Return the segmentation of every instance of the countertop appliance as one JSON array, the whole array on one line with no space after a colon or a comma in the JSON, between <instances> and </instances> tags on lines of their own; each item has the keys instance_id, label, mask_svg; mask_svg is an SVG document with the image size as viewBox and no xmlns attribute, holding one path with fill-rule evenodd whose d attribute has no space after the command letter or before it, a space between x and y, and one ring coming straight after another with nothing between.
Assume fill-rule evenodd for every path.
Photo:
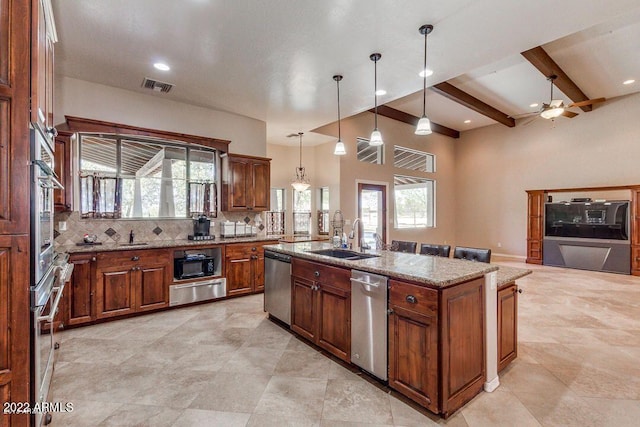
<instances>
[{"instance_id":1,"label":"countertop appliance","mask_svg":"<svg viewBox=\"0 0 640 427\"><path fill-rule=\"evenodd\" d=\"M183 258L174 258L174 277L179 280L201 277L211 276L215 275L215 263L214 258L205 254L186 254Z\"/></svg>"},{"instance_id":2,"label":"countertop appliance","mask_svg":"<svg viewBox=\"0 0 640 427\"><path fill-rule=\"evenodd\" d=\"M264 302L264 309L273 317L289 325L291 324L291 257L287 255L265 250L265 279Z\"/></svg>"},{"instance_id":3,"label":"countertop appliance","mask_svg":"<svg viewBox=\"0 0 640 427\"><path fill-rule=\"evenodd\" d=\"M205 216L199 216L198 218L194 218L193 223L193 235L189 235L188 238L190 240L214 240L216 236L210 235L210 231L211 221Z\"/></svg>"},{"instance_id":4,"label":"countertop appliance","mask_svg":"<svg viewBox=\"0 0 640 427\"><path fill-rule=\"evenodd\" d=\"M387 361L388 330L387 315L388 292L387 277L352 269L351 274L351 362L384 381L388 379Z\"/></svg>"}]
</instances>

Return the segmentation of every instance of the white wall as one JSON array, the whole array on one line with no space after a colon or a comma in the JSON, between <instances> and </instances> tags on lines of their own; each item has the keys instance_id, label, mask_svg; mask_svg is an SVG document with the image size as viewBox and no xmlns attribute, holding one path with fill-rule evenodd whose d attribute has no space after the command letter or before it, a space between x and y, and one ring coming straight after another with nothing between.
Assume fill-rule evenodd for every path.
<instances>
[{"instance_id":1,"label":"white wall","mask_svg":"<svg viewBox=\"0 0 640 427\"><path fill-rule=\"evenodd\" d=\"M58 124L64 122L64 116L68 115L142 127L222 139L231 141L229 150L234 153L266 156L266 122L235 114L195 106L162 98L162 95L148 95L62 76L56 80L55 93L55 114L54 123Z\"/></svg>"},{"instance_id":2,"label":"white wall","mask_svg":"<svg viewBox=\"0 0 640 427\"><path fill-rule=\"evenodd\" d=\"M526 190L640 184L640 93L607 101L595 107L592 112L582 112L574 119L558 118L555 123L540 119L527 126L517 125L514 129L496 125L465 132L455 144L456 180L456 244L491 248L493 252L521 256L526 256L526 229L527 201Z\"/></svg>"}]
</instances>

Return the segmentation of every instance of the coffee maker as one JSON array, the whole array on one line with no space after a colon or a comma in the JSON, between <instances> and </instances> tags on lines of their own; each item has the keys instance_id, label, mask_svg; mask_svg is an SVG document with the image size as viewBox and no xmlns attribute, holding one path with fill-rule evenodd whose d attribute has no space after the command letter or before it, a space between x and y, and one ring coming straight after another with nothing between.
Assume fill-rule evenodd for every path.
<instances>
[{"instance_id":1,"label":"coffee maker","mask_svg":"<svg viewBox=\"0 0 640 427\"><path fill-rule=\"evenodd\" d=\"M210 235L210 220L206 216L202 215L193 219L193 235L188 236L189 240L214 240L216 236Z\"/></svg>"}]
</instances>

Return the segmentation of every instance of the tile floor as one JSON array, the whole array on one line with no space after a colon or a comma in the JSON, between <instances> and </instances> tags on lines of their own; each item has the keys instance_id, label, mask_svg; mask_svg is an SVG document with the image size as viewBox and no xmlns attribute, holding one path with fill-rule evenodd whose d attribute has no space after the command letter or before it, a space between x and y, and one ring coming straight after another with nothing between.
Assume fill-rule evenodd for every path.
<instances>
[{"instance_id":1,"label":"tile floor","mask_svg":"<svg viewBox=\"0 0 640 427\"><path fill-rule=\"evenodd\" d=\"M418 411L331 360L264 317L261 294L66 331L59 334L60 347L52 392L52 400L74 403L74 412L54 414L52 426L426 426L439 424L453 426L637 426L640 415L640 277L533 266L507 261L503 264L531 268L535 273L517 282L524 291L519 300L519 358L501 374L501 386L493 393L483 392L446 421Z\"/></svg>"}]
</instances>

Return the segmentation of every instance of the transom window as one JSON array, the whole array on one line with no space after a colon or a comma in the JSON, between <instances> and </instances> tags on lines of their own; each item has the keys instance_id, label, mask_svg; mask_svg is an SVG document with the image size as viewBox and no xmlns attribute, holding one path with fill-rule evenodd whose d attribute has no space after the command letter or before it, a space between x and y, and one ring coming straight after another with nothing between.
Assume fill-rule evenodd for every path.
<instances>
[{"instance_id":1,"label":"transom window","mask_svg":"<svg viewBox=\"0 0 640 427\"><path fill-rule=\"evenodd\" d=\"M432 173L435 172L435 155L425 152L395 145L394 148L394 167Z\"/></svg>"},{"instance_id":2,"label":"transom window","mask_svg":"<svg viewBox=\"0 0 640 427\"><path fill-rule=\"evenodd\" d=\"M215 217L217 213L218 152L211 148L161 140L111 135L79 134L79 154L80 210L81 216L87 218L185 218L203 215Z\"/></svg>"},{"instance_id":3,"label":"transom window","mask_svg":"<svg viewBox=\"0 0 640 427\"><path fill-rule=\"evenodd\" d=\"M383 153L383 146L369 146L369 139L357 137L357 159L362 162L368 163L379 164L384 164Z\"/></svg>"}]
</instances>

